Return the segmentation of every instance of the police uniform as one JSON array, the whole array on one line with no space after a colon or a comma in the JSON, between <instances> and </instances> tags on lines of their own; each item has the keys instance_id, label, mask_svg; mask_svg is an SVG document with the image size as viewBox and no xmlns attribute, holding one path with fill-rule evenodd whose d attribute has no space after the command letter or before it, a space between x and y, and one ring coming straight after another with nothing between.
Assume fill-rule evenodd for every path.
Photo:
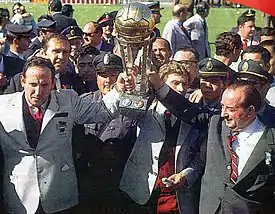
<instances>
[{"instance_id":1,"label":"police uniform","mask_svg":"<svg viewBox=\"0 0 275 214\"><path fill-rule=\"evenodd\" d=\"M38 29L42 31L46 31L55 32L56 28L56 23L53 21L45 19L44 19L37 23L37 25ZM29 47L28 50L23 53L23 54L26 60L29 56L30 56L37 50L42 48L42 42L37 36L32 42Z\"/></svg>"},{"instance_id":2,"label":"police uniform","mask_svg":"<svg viewBox=\"0 0 275 214\"><path fill-rule=\"evenodd\" d=\"M99 198L100 200L91 204L90 202L90 208L92 208L101 204L102 206L101 211L96 210L95 213L121 213L120 207L123 207L120 203L120 193L117 191L120 179L122 173L127 159L131 151L136 138L136 121L121 115L115 119L108 123L101 123L85 124L85 136L89 136L96 139L92 140L97 144L96 149L99 153L92 152L89 157L100 159L100 163L95 163L95 169L91 169L91 173L101 178L97 180L95 186L98 186L92 194L94 198ZM113 54L103 53L95 57L93 63L98 73L103 72L108 74L108 71L112 71L117 70L118 72L122 71L122 61L120 57ZM100 90L95 92L89 92L80 96L86 99L92 99L95 101L101 101L103 96ZM79 146L80 148L82 142L78 142ZM77 135L76 139L80 139ZM82 152L85 153L87 149ZM96 172L95 170L101 170Z\"/></svg>"},{"instance_id":3,"label":"police uniform","mask_svg":"<svg viewBox=\"0 0 275 214\"><path fill-rule=\"evenodd\" d=\"M109 25L114 25L113 20L114 22L114 17L109 13L105 13L96 21L103 27L105 27ZM115 36L112 35L108 38L107 38L103 36L102 37L103 40L105 41L109 44L114 45L114 42Z\"/></svg>"},{"instance_id":4,"label":"police uniform","mask_svg":"<svg viewBox=\"0 0 275 214\"><path fill-rule=\"evenodd\" d=\"M155 2L148 4L148 6L152 13L161 13L159 12L165 8L161 8L160 6L160 2L158 1L156 2ZM156 26L153 31L155 32L156 37L161 37L160 31Z\"/></svg>"},{"instance_id":5,"label":"police uniform","mask_svg":"<svg viewBox=\"0 0 275 214\"><path fill-rule=\"evenodd\" d=\"M205 58L199 62L199 77L205 77L203 78L212 77L220 77L223 81L225 84L228 80L230 82L234 82L235 76L235 72L222 62L214 58ZM202 99L200 103L201 107L207 108L208 109L212 112L213 111L217 113L221 112L220 111L220 99L218 100L213 101L209 102L204 99Z\"/></svg>"},{"instance_id":6,"label":"police uniform","mask_svg":"<svg viewBox=\"0 0 275 214\"><path fill-rule=\"evenodd\" d=\"M253 84L264 84L268 82L271 84L274 82L274 78L264 69L256 62L252 60L243 60L239 65L238 69L239 71L237 74L237 80L247 81ZM271 106L267 101L266 99L262 104L261 108L258 112L258 116L262 123L271 127L274 127L275 123L275 107Z\"/></svg>"},{"instance_id":7,"label":"police uniform","mask_svg":"<svg viewBox=\"0 0 275 214\"><path fill-rule=\"evenodd\" d=\"M30 38L32 30L32 29L29 28L23 25L9 24L7 24L6 27L7 32L7 36L19 39L23 37L25 37ZM14 52L11 50L5 55L12 57L22 60L24 60L23 54Z\"/></svg>"},{"instance_id":8,"label":"police uniform","mask_svg":"<svg viewBox=\"0 0 275 214\"><path fill-rule=\"evenodd\" d=\"M70 16L74 11L74 10L71 4L67 4L63 5L61 10L62 14L67 16L70 17Z\"/></svg>"}]
</instances>

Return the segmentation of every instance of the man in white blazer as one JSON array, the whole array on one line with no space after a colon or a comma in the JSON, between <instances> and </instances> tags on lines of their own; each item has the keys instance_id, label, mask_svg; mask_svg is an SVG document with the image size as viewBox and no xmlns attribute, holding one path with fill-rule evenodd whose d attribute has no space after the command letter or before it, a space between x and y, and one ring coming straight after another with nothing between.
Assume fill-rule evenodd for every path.
<instances>
[{"instance_id":1,"label":"man in white blazer","mask_svg":"<svg viewBox=\"0 0 275 214\"><path fill-rule=\"evenodd\" d=\"M192 44L190 35L185 28L182 27L183 22L186 20L187 13L187 9L184 5L180 4L178 4L174 6L173 11L173 18L167 22L164 28L162 36L165 39L170 43L172 51L172 56L181 48L185 46L190 47L192 47Z\"/></svg>"},{"instance_id":2,"label":"man in white blazer","mask_svg":"<svg viewBox=\"0 0 275 214\"><path fill-rule=\"evenodd\" d=\"M204 163L201 157L200 150L203 137L202 133L190 125L179 120L170 113L170 118L166 118L169 113L165 107L159 102L155 101L150 107L147 113L138 123L139 134L126 165L120 183L120 189L126 193L136 203L130 202L124 204L129 209L127 213L136 214L153 214L158 213L169 214L173 213L194 214L198 214L199 185L195 185L200 179L203 173ZM190 79L187 72L182 64L173 61L160 67L160 75L169 86L183 96L188 89Z\"/></svg>"},{"instance_id":3,"label":"man in white blazer","mask_svg":"<svg viewBox=\"0 0 275 214\"><path fill-rule=\"evenodd\" d=\"M118 94L115 89L111 91L109 96L104 97L104 102L95 102L89 99L82 99L72 90L53 90L54 84L55 69L50 60L39 57L34 57L25 64L21 78L21 83L24 87L24 91L0 96L0 142L4 157L4 164L3 183L4 189L3 193L5 206L8 213L20 214L49 213L56 213L65 210L65 213L80 213L73 210L78 203L78 191L75 170L72 155L71 141L73 124L75 123L82 124L87 123L109 121L113 119L118 112L118 108L116 104ZM125 82L120 75L117 81L117 88L121 89L125 87L131 90L131 81Z\"/></svg>"},{"instance_id":4,"label":"man in white blazer","mask_svg":"<svg viewBox=\"0 0 275 214\"><path fill-rule=\"evenodd\" d=\"M191 39L195 49L198 51L199 55L199 60L201 60L207 57L211 57L210 50L210 46L208 40L208 29L205 18L209 15L209 9L210 9L209 5L205 2L200 3L196 5L196 12L198 13L188 19L183 23L183 27L188 31L191 36Z\"/></svg>"}]
</instances>

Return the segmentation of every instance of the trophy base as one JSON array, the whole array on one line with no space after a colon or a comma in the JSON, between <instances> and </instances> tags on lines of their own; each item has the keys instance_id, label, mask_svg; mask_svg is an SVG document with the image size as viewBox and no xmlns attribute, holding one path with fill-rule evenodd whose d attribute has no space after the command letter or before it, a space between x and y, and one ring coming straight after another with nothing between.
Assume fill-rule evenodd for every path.
<instances>
[{"instance_id":1,"label":"trophy base","mask_svg":"<svg viewBox=\"0 0 275 214\"><path fill-rule=\"evenodd\" d=\"M143 113L148 109L149 105L150 96L149 96L146 94L144 95L130 94L125 93L121 95L119 99L119 107L122 111L126 113L126 111L132 116L137 115L138 117L138 114Z\"/></svg>"}]
</instances>

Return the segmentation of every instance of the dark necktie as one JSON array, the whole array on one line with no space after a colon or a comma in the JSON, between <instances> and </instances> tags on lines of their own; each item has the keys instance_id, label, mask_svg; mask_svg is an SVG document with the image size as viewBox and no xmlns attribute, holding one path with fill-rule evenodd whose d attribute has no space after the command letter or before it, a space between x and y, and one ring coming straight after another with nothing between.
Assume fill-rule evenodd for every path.
<instances>
[{"instance_id":1,"label":"dark necktie","mask_svg":"<svg viewBox=\"0 0 275 214\"><path fill-rule=\"evenodd\" d=\"M205 18L203 21L203 26L205 34L207 33L207 24Z\"/></svg>"},{"instance_id":2,"label":"dark necktie","mask_svg":"<svg viewBox=\"0 0 275 214\"><path fill-rule=\"evenodd\" d=\"M232 143L237 141L237 135L235 134L236 135L232 135L228 136L228 145L230 153L231 161L231 168L230 181L232 184L236 184L238 177L238 157L236 153L236 152L233 151L232 147Z\"/></svg>"}]
</instances>

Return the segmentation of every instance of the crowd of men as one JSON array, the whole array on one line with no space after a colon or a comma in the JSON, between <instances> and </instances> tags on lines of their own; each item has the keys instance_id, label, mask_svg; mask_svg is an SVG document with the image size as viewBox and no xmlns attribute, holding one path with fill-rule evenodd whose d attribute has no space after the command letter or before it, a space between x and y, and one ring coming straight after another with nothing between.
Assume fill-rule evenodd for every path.
<instances>
[{"instance_id":1,"label":"crowd of men","mask_svg":"<svg viewBox=\"0 0 275 214\"><path fill-rule=\"evenodd\" d=\"M122 109L120 102L124 92L130 93L136 90L138 63L125 76L125 58L114 28L117 11L105 13L97 20L90 21L81 29L74 18L72 5L62 5L61 0L49 0L48 5L48 14L41 15L36 22L21 3L14 4L11 18L8 9L0 8L0 133L0 213L27 214L57 213L62 214L173 214L271 214L275 213L275 126L275 29L270 27L259 28L255 26L255 11L250 9L241 14L232 30L220 33L215 42L215 53L211 52L208 37L207 17L211 9L205 1L195 4L195 14L187 5L175 0L172 11L173 16L166 24L162 33L156 26L162 19L160 2L148 3L154 25L149 57L152 69L146 73L153 96L145 112L139 112L138 117L133 109Z\"/></svg>"}]
</instances>

